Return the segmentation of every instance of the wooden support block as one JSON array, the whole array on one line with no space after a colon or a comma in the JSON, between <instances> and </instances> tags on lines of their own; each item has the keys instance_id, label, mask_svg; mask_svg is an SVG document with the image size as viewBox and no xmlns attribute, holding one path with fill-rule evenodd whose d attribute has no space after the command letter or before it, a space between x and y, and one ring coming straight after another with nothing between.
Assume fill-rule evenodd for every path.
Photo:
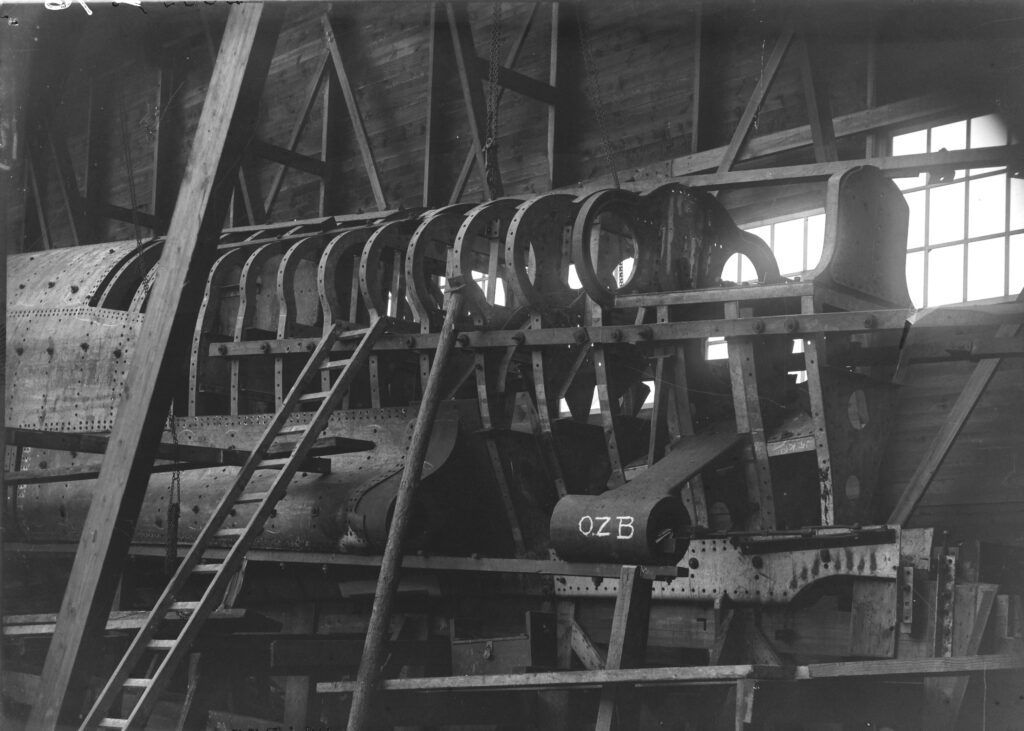
<instances>
[{"instance_id":1,"label":"wooden support block","mask_svg":"<svg viewBox=\"0 0 1024 731\"><path fill-rule=\"evenodd\" d=\"M954 639L954 656L971 656L977 653L995 602L998 586L993 584L958 585L956 600L956 623ZM925 678L923 691L922 728L938 731L951 731L956 727L960 709L969 679L968 675L956 675L938 678Z\"/></svg>"},{"instance_id":2,"label":"wooden support block","mask_svg":"<svg viewBox=\"0 0 1024 731\"><path fill-rule=\"evenodd\" d=\"M774 499L766 438L761 410L753 342L748 338L728 338L729 365L737 432L749 434L753 449L753 461L748 463L746 470L748 500L751 510L747 528L751 530L770 530L775 528L776 521ZM740 316L739 302L728 302L725 307L726 317L735 319Z\"/></svg>"},{"instance_id":3,"label":"wooden support block","mask_svg":"<svg viewBox=\"0 0 1024 731\"><path fill-rule=\"evenodd\" d=\"M296 729L307 727L314 720L310 717L308 708L312 691L311 678L307 675L289 676L285 681L284 708L284 725ZM316 626L316 609L314 604L301 604L291 609L282 629L289 632L305 633L314 631Z\"/></svg>"},{"instance_id":4,"label":"wooden support block","mask_svg":"<svg viewBox=\"0 0 1024 731\"><path fill-rule=\"evenodd\" d=\"M736 731L744 731L747 725L753 722L753 714L755 698L755 693L758 686L757 681L746 679L736 681L735 690L735 723L734 727Z\"/></svg>"},{"instance_id":5,"label":"wooden support block","mask_svg":"<svg viewBox=\"0 0 1024 731\"><path fill-rule=\"evenodd\" d=\"M586 631L573 619L571 629L571 642L572 650L586 669L594 670L606 668L606 660L602 652L595 646Z\"/></svg>"},{"instance_id":6,"label":"wooden support block","mask_svg":"<svg viewBox=\"0 0 1024 731\"><path fill-rule=\"evenodd\" d=\"M898 610L898 591L897 582L886 580L854 579L851 618L851 655L870 657L893 657L895 653L895 645Z\"/></svg>"}]
</instances>

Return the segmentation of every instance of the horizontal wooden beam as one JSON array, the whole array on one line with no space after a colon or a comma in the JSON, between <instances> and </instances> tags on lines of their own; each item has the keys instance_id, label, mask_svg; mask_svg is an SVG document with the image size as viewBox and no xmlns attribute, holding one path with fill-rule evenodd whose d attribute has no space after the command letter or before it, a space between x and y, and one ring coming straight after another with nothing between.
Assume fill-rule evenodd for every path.
<instances>
[{"instance_id":1,"label":"horizontal wooden beam","mask_svg":"<svg viewBox=\"0 0 1024 731\"><path fill-rule=\"evenodd\" d=\"M8 637L52 636L56 626L57 614L35 614L33 615L8 615L3 618L3 636ZM144 626L149 615L149 611L111 611L106 624L106 632L137 630ZM249 610L238 608L220 608L211 615L211 621L237 621L246 620ZM188 618L180 612L174 611L167 614L167 621L183 621Z\"/></svg>"},{"instance_id":2,"label":"horizontal wooden beam","mask_svg":"<svg viewBox=\"0 0 1024 731\"><path fill-rule=\"evenodd\" d=\"M665 685L694 683L709 684L724 684L747 678L766 680L785 680L794 678L794 668L748 665L721 665L717 666L701 666L548 672L445 677L391 679L380 681L379 688L383 691L442 691L507 689L522 690L533 690L553 688L654 684ZM355 689L355 681L317 683L317 692L322 694L349 693Z\"/></svg>"},{"instance_id":3,"label":"horizontal wooden beam","mask_svg":"<svg viewBox=\"0 0 1024 731\"><path fill-rule=\"evenodd\" d=\"M24 485L93 480L98 477L101 469L101 462L95 462L78 466L4 472L4 485ZM154 465L152 473L161 473L203 468L215 465L195 463L173 463Z\"/></svg>"},{"instance_id":4,"label":"horizontal wooden beam","mask_svg":"<svg viewBox=\"0 0 1024 731\"><path fill-rule=\"evenodd\" d=\"M8 427L5 432L8 446L28 447L91 454L105 454L109 443L109 437L103 435L55 432ZM213 447L193 445L177 445L170 443L161 443L157 448L155 458L159 459L216 464L244 464L244 452Z\"/></svg>"},{"instance_id":5,"label":"horizontal wooden beam","mask_svg":"<svg viewBox=\"0 0 1024 731\"><path fill-rule=\"evenodd\" d=\"M159 230L164 226L164 222L151 213L140 211L133 211L128 208L104 202L91 204L89 213L97 214L106 218L139 225L154 231Z\"/></svg>"},{"instance_id":6,"label":"horizontal wooden beam","mask_svg":"<svg viewBox=\"0 0 1024 731\"><path fill-rule=\"evenodd\" d=\"M403 558L402 569L407 570L511 574L545 576L574 576L618 579L622 565L570 562L547 559L518 559L483 557L475 558L407 555ZM334 553L312 553L277 550L251 550L245 555L248 562L296 565L364 567L375 568L380 566L381 556ZM5 544L5 550L14 553L59 553L74 552L74 544L34 544L9 542ZM670 580L678 577L678 569L673 566L642 567L653 579ZM135 556L164 558L167 550L161 546L133 545L130 552ZM223 558L229 549L210 548L204 553L207 558L213 560Z\"/></svg>"},{"instance_id":7,"label":"horizontal wooden beam","mask_svg":"<svg viewBox=\"0 0 1024 731\"><path fill-rule=\"evenodd\" d=\"M946 95L937 94L917 97L836 117L833 122L835 137L839 138L927 121L940 117L963 112L977 111L977 105L954 99ZM779 132L750 138L745 145L745 155L739 159L738 163L811 145L813 141L812 131L809 124ZM722 146L671 160L671 175L678 176L692 174L717 168L727 148Z\"/></svg>"},{"instance_id":8,"label":"horizontal wooden beam","mask_svg":"<svg viewBox=\"0 0 1024 731\"><path fill-rule=\"evenodd\" d=\"M557 103L557 90L549 84L532 78L502 65L497 66L497 81L499 85L517 93L552 106ZM484 81L488 81L489 69L489 63L486 59L477 57L478 72Z\"/></svg>"},{"instance_id":9,"label":"horizontal wooden beam","mask_svg":"<svg viewBox=\"0 0 1024 731\"><path fill-rule=\"evenodd\" d=\"M1024 655L1016 654L1000 654L934 658L900 659L822 663L797 667L796 678L809 680L829 678L856 677L930 676L953 675L966 673L1024 669Z\"/></svg>"},{"instance_id":10,"label":"horizontal wooden beam","mask_svg":"<svg viewBox=\"0 0 1024 731\"><path fill-rule=\"evenodd\" d=\"M856 677L931 676L1024 669L1024 655L1004 654L998 655L825 663L795 666L746 665L722 665L603 670L592 670L450 677L402 678L381 681L381 691L443 691L507 689L521 690L618 685L646 685L723 684L745 679L776 681ZM354 691L355 681L317 683L317 692L323 694L348 693Z\"/></svg>"},{"instance_id":11,"label":"horizontal wooden beam","mask_svg":"<svg viewBox=\"0 0 1024 731\"><path fill-rule=\"evenodd\" d=\"M881 309L862 312L839 312L798 315L782 315L753 318L724 319L614 326L461 332L458 348L556 346L587 343L614 345L618 344L655 345L673 344L681 340L714 337L734 337L768 335L787 335L792 337L833 332L857 333L861 332L903 330L914 313L913 309ZM981 307L935 308L926 319L919 319L914 326L920 328L955 327L962 323L997 324L1024 316L1024 304L1006 303ZM210 355L228 357L251 357L305 352L310 339L286 338L214 344L210 345ZM375 350L430 350L436 347L437 333L385 335L375 344ZM773 295L759 294L760 290L784 285L765 285L722 290L732 293L732 300L770 299ZM689 292L677 293L684 301ZM676 293L665 293L666 297L676 297Z\"/></svg>"},{"instance_id":12,"label":"horizontal wooden beam","mask_svg":"<svg viewBox=\"0 0 1024 731\"><path fill-rule=\"evenodd\" d=\"M776 167L702 175L692 175L681 178L679 182L694 188L724 189L757 185L774 185L825 180L833 175L845 172L855 167L869 165L879 168L890 177L911 177L924 173L961 169L1008 166L1016 171L1024 167L1024 146L1020 145L887 157L881 157Z\"/></svg>"},{"instance_id":13,"label":"horizontal wooden beam","mask_svg":"<svg viewBox=\"0 0 1024 731\"><path fill-rule=\"evenodd\" d=\"M255 139L250 142L250 149L252 153L264 159L280 163L287 166L322 178L326 172L326 165L323 161L259 139Z\"/></svg>"}]
</instances>

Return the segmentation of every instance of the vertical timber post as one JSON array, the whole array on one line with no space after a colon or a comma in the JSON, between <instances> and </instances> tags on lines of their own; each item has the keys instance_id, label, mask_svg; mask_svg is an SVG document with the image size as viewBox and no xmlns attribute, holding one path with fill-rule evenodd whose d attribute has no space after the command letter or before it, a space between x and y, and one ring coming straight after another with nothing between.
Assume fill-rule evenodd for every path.
<instances>
[{"instance_id":1,"label":"vertical timber post","mask_svg":"<svg viewBox=\"0 0 1024 731\"><path fill-rule=\"evenodd\" d=\"M153 305L147 310L97 484L101 485L92 500L42 674L39 698L32 711L27 727L48 731L55 728L68 713L101 638L134 531L174 388L168 387L180 370L180 359L187 355L193 326L207 272L217 253L215 242L226 212L237 164L256 119L259 98L269 67L283 12L282 6L248 3L231 9L168 232L152 299Z\"/></svg>"},{"instance_id":2,"label":"vertical timber post","mask_svg":"<svg viewBox=\"0 0 1024 731\"><path fill-rule=\"evenodd\" d=\"M448 309L440 332L435 356L416 421L396 500L387 542L381 565L374 601L359 669L348 722L348 731L358 731L365 728L369 719L373 691L378 681L384 660L383 645L396 595L404 540L411 513L413 495L418 486L431 431L441 398L442 378L455 343L455 322L463 308L464 295L458 283L448 302Z\"/></svg>"}]
</instances>

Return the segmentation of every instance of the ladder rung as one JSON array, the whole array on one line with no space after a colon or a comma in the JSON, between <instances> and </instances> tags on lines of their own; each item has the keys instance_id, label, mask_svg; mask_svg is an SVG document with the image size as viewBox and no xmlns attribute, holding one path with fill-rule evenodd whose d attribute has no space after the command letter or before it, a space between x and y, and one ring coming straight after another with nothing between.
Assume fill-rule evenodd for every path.
<instances>
[{"instance_id":1,"label":"ladder rung","mask_svg":"<svg viewBox=\"0 0 1024 731\"><path fill-rule=\"evenodd\" d=\"M278 433L278 436L290 434L305 433L308 429L309 424L299 424L282 428Z\"/></svg>"},{"instance_id":2,"label":"ladder rung","mask_svg":"<svg viewBox=\"0 0 1024 731\"><path fill-rule=\"evenodd\" d=\"M128 719L107 717L100 720L97 725L102 728L127 728L128 724Z\"/></svg>"},{"instance_id":3,"label":"ladder rung","mask_svg":"<svg viewBox=\"0 0 1024 731\"><path fill-rule=\"evenodd\" d=\"M326 474L330 473L331 469L331 460L324 458L307 456L307 458L300 463L297 469L306 472L314 472ZM265 459L259 463L258 468L265 469L279 469L292 460L292 456L287 457L273 458Z\"/></svg>"},{"instance_id":4,"label":"ladder rung","mask_svg":"<svg viewBox=\"0 0 1024 731\"><path fill-rule=\"evenodd\" d=\"M208 573L215 573L220 570L220 569L223 564L219 563L206 563L202 564L197 564L193 569L193 573L197 573L201 574Z\"/></svg>"},{"instance_id":5,"label":"ladder rung","mask_svg":"<svg viewBox=\"0 0 1024 731\"><path fill-rule=\"evenodd\" d=\"M215 533L215 537L219 538L222 537L235 537L243 535L247 529L244 528L221 528Z\"/></svg>"},{"instance_id":6,"label":"ladder rung","mask_svg":"<svg viewBox=\"0 0 1024 731\"><path fill-rule=\"evenodd\" d=\"M338 340L346 340L364 337L369 330L367 327L358 329L342 331L338 336Z\"/></svg>"},{"instance_id":7,"label":"ladder rung","mask_svg":"<svg viewBox=\"0 0 1024 731\"><path fill-rule=\"evenodd\" d=\"M194 611L199 606L199 602L189 602L173 602L169 609L172 611Z\"/></svg>"},{"instance_id":8,"label":"ladder rung","mask_svg":"<svg viewBox=\"0 0 1024 731\"><path fill-rule=\"evenodd\" d=\"M351 359L343 359L339 360L329 361L320 366L320 370L333 370L345 368L351 363Z\"/></svg>"},{"instance_id":9,"label":"ladder rung","mask_svg":"<svg viewBox=\"0 0 1024 731\"><path fill-rule=\"evenodd\" d=\"M260 462L258 466L261 468L274 468L282 466L286 464L290 461L290 457L281 457L279 458L275 458L265 459Z\"/></svg>"},{"instance_id":10,"label":"ladder rung","mask_svg":"<svg viewBox=\"0 0 1024 731\"><path fill-rule=\"evenodd\" d=\"M152 679L146 678L129 678L124 681L123 687L128 688L144 688L148 687L153 683Z\"/></svg>"},{"instance_id":11,"label":"ladder rung","mask_svg":"<svg viewBox=\"0 0 1024 731\"><path fill-rule=\"evenodd\" d=\"M298 398L299 402L306 402L321 401L325 399L330 395L330 391L324 391L320 392L315 392L303 395Z\"/></svg>"},{"instance_id":12,"label":"ladder rung","mask_svg":"<svg viewBox=\"0 0 1024 731\"><path fill-rule=\"evenodd\" d=\"M176 644L177 640L159 639L153 639L148 641L146 645L147 649L156 650L169 650L174 648Z\"/></svg>"},{"instance_id":13,"label":"ladder rung","mask_svg":"<svg viewBox=\"0 0 1024 731\"><path fill-rule=\"evenodd\" d=\"M244 494L236 499L236 504L241 504L261 502L269 495L269 492L260 492L258 493L254 493Z\"/></svg>"}]
</instances>

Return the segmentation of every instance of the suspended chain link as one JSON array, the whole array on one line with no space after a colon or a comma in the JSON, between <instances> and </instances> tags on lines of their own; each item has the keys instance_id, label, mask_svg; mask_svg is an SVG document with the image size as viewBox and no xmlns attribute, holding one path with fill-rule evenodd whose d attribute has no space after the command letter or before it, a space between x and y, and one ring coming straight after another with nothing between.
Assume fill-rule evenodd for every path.
<instances>
[{"instance_id":1,"label":"suspended chain link","mask_svg":"<svg viewBox=\"0 0 1024 731\"><path fill-rule=\"evenodd\" d=\"M502 188L498 166L498 111L500 100L498 73L500 62L500 52L503 41L502 30L503 13L501 3L496 1L493 5L490 41L488 77L488 95L486 103L487 127L485 140L482 152L484 156L487 184L493 195L502 195Z\"/></svg>"},{"instance_id":2,"label":"suspended chain link","mask_svg":"<svg viewBox=\"0 0 1024 731\"><path fill-rule=\"evenodd\" d=\"M618 167L615 160L615 154L611 145L608 127L606 110L599 83L583 5L579 4L577 8L577 23L580 39L580 43L587 79L587 96L594 111L601 138L602 152L605 164L611 174L616 188L621 188L618 172Z\"/></svg>"},{"instance_id":3,"label":"suspended chain link","mask_svg":"<svg viewBox=\"0 0 1024 731\"><path fill-rule=\"evenodd\" d=\"M165 571L172 574L176 569L177 557L178 533L180 513L181 491L181 470L175 470L172 474L171 482L168 489L167 527L166 536ZM167 424L174 446L174 460L178 463L178 450L179 442L173 405L168 415Z\"/></svg>"}]
</instances>

